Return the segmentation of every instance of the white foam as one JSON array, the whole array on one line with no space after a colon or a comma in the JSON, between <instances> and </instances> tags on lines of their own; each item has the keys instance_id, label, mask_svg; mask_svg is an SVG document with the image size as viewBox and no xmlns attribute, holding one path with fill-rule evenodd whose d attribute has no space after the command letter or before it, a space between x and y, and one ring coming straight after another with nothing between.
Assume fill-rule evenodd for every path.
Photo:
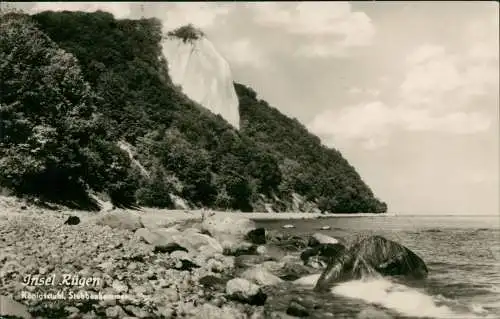
<instances>
[{"instance_id":1,"label":"white foam","mask_svg":"<svg viewBox=\"0 0 500 319\"><path fill-rule=\"evenodd\" d=\"M475 315L481 315L480 318L486 318L484 315L484 309L472 309L473 313L464 314L455 312L449 307L445 305L439 305L435 298L426 294L422 291L410 287L395 283L383 278L369 279L358 280L342 283L337 285L331 289L332 293L346 297L358 299L396 311L404 315L416 317L447 318L445 319L456 318L479 318Z\"/></svg>"}]
</instances>

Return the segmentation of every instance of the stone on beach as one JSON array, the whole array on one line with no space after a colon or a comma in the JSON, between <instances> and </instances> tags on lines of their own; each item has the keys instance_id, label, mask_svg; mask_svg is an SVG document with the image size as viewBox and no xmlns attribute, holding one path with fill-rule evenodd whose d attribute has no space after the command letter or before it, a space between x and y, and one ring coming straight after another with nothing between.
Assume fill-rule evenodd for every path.
<instances>
[{"instance_id":1,"label":"stone on beach","mask_svg":"<svg viewBox=\"0 0 500 319\"><path fill-rule=\"evenodd\" d=\"M200 233L192 231L184 231L177 234L174 234L171 239L182 246L187 248L188 250L199 251L201 247L207 246L215 252L223 253L223 248L221 244L214 238L205 234Z\"/></svg>"},{"instance_id":2,"label":"stone on beach","mask_svg":"<svg viewBox=\"0 0 500 319\"><path fill-rule=\"evenodd\" d=\"M294 284L302 286L315 286L317 282L321 275L322 274L309 274L311 275L307 275L293 281L293 285Z\"/></svg>"},{"instance_id":3,"label":"stone on beach","mask_svg":"<svg viewBox=\"0 0 500 319\"><path fill-rule=\"evenodd\" d=\"M336 244L340 242L336 239L330 236L320 233L314 233L309 239L308 245L311 247L312 247L323 244Z\"/></svg>"},{"instance_id":4,"label":"stone on beach","mask_svg":"<svg viewBox=\"0 0 500 319\"><path fill-rule=\"evenodd\" d=\"M258 254L257 250L258 246L248 242L243 241L239 241L233 237L225 237L223 242L221 243L223 247L223 254L230 256L253 255L257 255Z\"/></svg>"},{"instance_id":5,"label":"stone on beach","mask_svg":"<svg viewBox=\"0 0 500 319\"><path fill-rule=\"evenodd\" d=\"M124 283L118 280L114 280L112 283L112 287L116 293L121 294L119 293L124 293L128 292L129 288L128 288L127 284Z\"/></svg>"},{"instance_id":6,"label":"stone on beach","mask_svg":"<svg viewBox=\"0 0 500 319\"><path fill-rule=\"evenodd\" d=\"M196 268L200 268L200 266L194 263L188 259L181 259L180 258L179 263L177 263L175 268L180 270L183 271L188 270L186 271L191 271L191 270Z\"/></svg>"},{"instance_id":7,"label":"stone on beach","mask_svg":"<svg viewBox=\"0 0 500 319\"><path fill-rule=\"evenodd\" d=\"M261 289L258 285L254 284L247 280L242 278L235 278L228 281L226 285L226 293L231 299L252 305L263 305L267 299L267 296Z\"/></svg>"},{"instance_id":8,"label":"stone on beach","mask_svg":"<svg viewBox=\"0 0 500 319\"><path fill-rule=\"evenodd\" d=\"M305 248L308 246L308 242L307 238L299 236L289 234L274 230L266 231L266 239L268 244L268 248L275 246L281 249L288 251L297 251Z\"/></svg>"},{"instance_id":9,"label":"stone on beach","mask_svg":"<svg viewBox=\"0 0 500 319\"><path fill-rule=\"evenodd\" d=\"M109 212L102 214L96 222L97 225L108 226L112 228L124 229L125 230L135 231L140 228L143 228L143 225L139 216L130 212L112 211L114 212Z\"/></svg>"},{"instance_id":10,"label":"stone on beach","mask_svg":"<svg viewBox=\"0 0 500 319\"><path fill-rule=\"evenodd\" d=\"M218 290L223 291L228 280L226 280L223 278L212 275L208 275L199 279L199 283L206 288L212 290Z\"/></svg>"},{"instance_id":11,"label":"stone on beach","mask_svg":"<svg viewBox=\"0 0 500 319\"><path fill-rule=\"evenodd\" d=\"M272 257L268 256L258 255L242 255L234 257L235 265L238 268L249 268L259 264L261 264L268 261L274 261Z\"/></svg>"},{"instance_id":12,"label":"stone on beach","mask_svg":"<svg viewBox=\"0 0 500 319\"><path fill-rule=\"evenodd\" d=\"M225 306L219 307L213 305L209 303L205 303L197 313L193 315L193 319L211 319L215 318L220 319L244 319L248 317L245 314L233 308Z\"/></svg>"},{"instance_id":13,"label":"stone on beach","mask_svg":"<svg viewBox=\"0 0 500 319\"><path fill-rule=\"evenodd\" d=\"M264 261L259 265L272 273L278 272L280 270L284 267L285 263L272 260L268 260L270 261Z\"/></svg>"},{"instance_id":14,"label":"stone on beach","mask_svg":"<svg viewBox=\"0 0 500 319\"><path fill-rule=\"evenodd\" d=\"M307 249L301 253L300 257L304 264L305 265L311 265L310 261L313 257L317 257L320 262L327 263L332 259L336 258L339 254L343 253L346 248L342 244L339 243L335 244L319 244L312 248Z\"/></svg>"},{"instance_id":15,"label":"stone on beach","mask_svg":"<svg viewBox=\"0 0 500 319\"><path fill-rule=\"evenodd\" d=\"M138 239L150 244L155 245L153 244L160 243L164 238L164 237L146 228L140 228L135 231L135 235Z\"/></svg>"},{"instance_id":16,"label":"stone on beach","mask_svg":"<svg viewBox=\"0 0 500 319\"><path fill-rule=\"evenodd\" d=\"M187 252L189 251L185 248L174 242L175 243L170 243L163 245L164 244L159 244L155 245L153 252L156 253L171 253L177 251L182 251Z\"/></svg>"},{"instance_id":17,"label":"stone on beach","mask_svg":"<svg viewBox=\"0 0 500 319\"><path fill-rule=\"evenodd\" d=\"M203 247L207 246L214 252L222 253L223 249L220 243L215 239L207 235L200 233L200 231L194 228L189 228L183 231L182 232L175 228L162 228L152 229L140 228L135 233L136 237L147 243L155 246L157 251L166 250L161 247L172 248L176 245L181 248L173 250L199 251Z\"/></svg>"},{"instance_id":18,"label":"stone on beach","mask_svg":"<svg viewBox=\"0 0 500 319\"><path fill-rule=\"evenodd\" d=\"M255 252L260 255L264 255L268 254L268 250L266 246L262 245L258 246L257 245Z\"/></svg>"},{"instance_id":19,"label":"stone on beach","mask_svg":"<svg viewBox=\"0 0 500 319\"><path fill-rule=\"evenodd\" d=\"M105 312L107 318L115 318L120 319L125 317L126 316L126 312L123 309L123 308L118 305L116 305L106 309Z\"/></svg>"},{"instance_id":20,"label":"stone on beach","mask_svg":"<svg viewBox=\"0 0 500 319\"><path fill-rule=\"evenodd\" d=\"M266 231L264 228L260 227L252 230L246 234L246 239L253 244L258 245L265 245L266 243Z\"/></svg>"},{"instance_id":21,"label":"stone on beach","mask_svg":"<svg viewBox=\"0 0 500 319\"><path fill-rule=\"evenodd\" d=\"M310 273L314 270L308 267L307 267L296 261L287 261L289 262L284 262L284 264L282 268L278 271L276 273L277 276L286 281L293 281L303 276L310 274Z\"/></svg>"},{"instance_id":22,"label":"stone on beach","mask_svg":"<svg viewBox=\"0 0 500 319\"><path fill-rule=\"evenodd\" d=\"M279 284L284 281L278 277L265 269L264 267L260 266L255 266L248 269L243 272L240 276L243 278L262 286L274 286Z\"/></svg>"},{"instance_id":23,"label":"stone on beach","mask_svg":"<svg viewBox=\"0 0 500 319\"><path fill-rule=\"evenodd\" d=\"M289 305L286 311L287 314L296 317L308 317L309 315L307 308L298 302L294 300L292 300Z\"/></svg>"},{"instance_id":24,"label":"stone on beach","mask_svg":"<svg viewBox=\"0 0 500 319\"><path fill-rule=\"evenodd\" d=\"M69 225L78 225L80 222L80 218L76 216L69 216L65 222L64 223L64 224Z\"/></svg>"},{"instance_id":25,"label":"stone on beach","mask_svg":"<svg viewBox=\"0 0 500 319\"><path fill-rule=\"evenodd\" d=\"M245 237L248 233L256 228L255 222L254 222L249 219L238 216L233 216L230 214L213 214L212 216L206 217L202 223L202 229L206 230L217 238L216 234L221 233L227 234L234 235L241 238Z\"/></svg>"}]
</instances>

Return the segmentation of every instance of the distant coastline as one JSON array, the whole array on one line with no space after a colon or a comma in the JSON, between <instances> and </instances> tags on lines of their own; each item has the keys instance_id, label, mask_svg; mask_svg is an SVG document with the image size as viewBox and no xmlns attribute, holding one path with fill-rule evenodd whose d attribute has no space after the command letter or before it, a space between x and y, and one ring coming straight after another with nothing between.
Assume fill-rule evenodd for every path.
<instances>
[{"instance_id":1,"label":"distant coastline","mask_svg":"<svg viewBox=\"0 0 500 319\"><path fill-rule=\"evenodd\" d=\"M249 213L239 213L233 213L253 220L290 220L313 219L325 219L332 218L367 217L384 217L393 216L390 214L370 214L366 213L352 214L328 214L306 213L301 212L295 213L296 212L280 213L259 213L255 212Z\"/></svg>"},{"instance_id":2,"label":"distant coastline","mask_svg":"<svg viewBox=\"0 0 500 319\"><path fill-rule=\"evenodd\" d=\"M206 210L205 213L213 212L217 214L230 214L255 220L297 220L320 219L335 218L358 217L390 217L395 215L392 213L377 214L369 213L335 214L308 213L306 212L280 212L276 213L260 212L240 212L220 211ZM202 213L202 210L191 210L186 212L190 214L195 214ZM171 211L165 210L165 214L170 214ZM158 210L159 213L162 210Z\"/></svg>"}]
</instances>

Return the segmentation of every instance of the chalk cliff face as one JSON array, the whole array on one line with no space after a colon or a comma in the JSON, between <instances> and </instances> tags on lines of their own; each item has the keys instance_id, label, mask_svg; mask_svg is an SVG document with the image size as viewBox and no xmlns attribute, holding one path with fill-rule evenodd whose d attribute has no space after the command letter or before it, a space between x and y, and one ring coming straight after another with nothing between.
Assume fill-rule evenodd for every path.
<instances>
[{"instance_id":1,"label":"chalk cliff face","mask_svg":"<svg viewBox=\"0 0 500 319\"><path fill-rule=\"evenodd\" d=\"M229 64L208 39L200 33L198 36L187 39L180 36L169 33L162 42L163 53L168 62L169 68L169 74L174 84L180 85L184 93L191 99L205 107L212 112L220 115L229 123L238 130L240 120L238 106L239 102L234 87L233 80Z\"/></svg>"}]
</instances>

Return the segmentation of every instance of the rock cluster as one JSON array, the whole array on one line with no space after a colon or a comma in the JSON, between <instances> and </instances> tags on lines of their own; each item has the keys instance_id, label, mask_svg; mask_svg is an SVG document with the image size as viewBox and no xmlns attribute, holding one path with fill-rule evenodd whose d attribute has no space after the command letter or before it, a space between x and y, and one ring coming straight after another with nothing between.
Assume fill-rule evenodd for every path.
<instances>
[{"instance_id":1,"label":"rock cluster","mask_svg":"<svg viewBox=\"0 0 500 319\"><path fill-rule=\"evenodd\" d=\"M252 221L227 215L213 215L201 221L195 220L177 224L170 227L145 227L139 215L115 210L89 219L66 218L52 214L33 214L8 216L0 221L0 266L2 306L0 316L9 316L49 318L171 318L178 317L201 318L265 318L264 306L267 298L266 287L280 284L285 280L292 280L310 271L301 271L298 275L293 263L300 266L300 259L289 257L278 262L266 254L266 230L256 228ZM67 274L80 278L98 278L96 285L79 285L78 280L72 285L59 286ZM39 281L27 285L22 281L53 277L52 282L35 286ZM106 300L91 297L100 294L127 296ZM53 299L62 290L65 298ZM28 296L44 296L44 298L29 298Z\"/></svg>"}]
</instances>

